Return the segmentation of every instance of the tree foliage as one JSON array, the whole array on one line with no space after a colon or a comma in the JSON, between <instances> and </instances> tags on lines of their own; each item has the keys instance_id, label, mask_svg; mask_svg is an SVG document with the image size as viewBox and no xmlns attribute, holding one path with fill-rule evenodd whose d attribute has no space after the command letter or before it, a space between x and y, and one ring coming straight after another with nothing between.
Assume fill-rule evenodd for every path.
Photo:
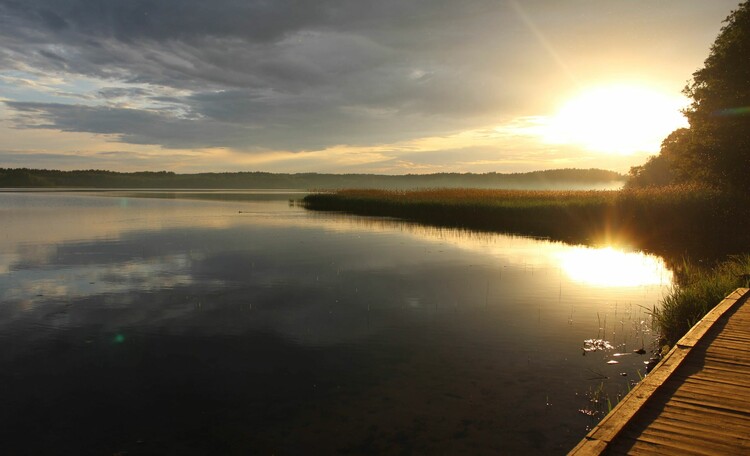
<instances>
[{"instance_id":1,"label":"tree foliage","mask_svg":"<svg viewBox=\"0 0 750 456\"><path fill-rule=\"evenodd\" d=\"M712 46L703 67L695 72L692 79L684 89L684 93L692 99L692 103L684 112L690 124L690 129L678 129L667 137L662 144L660 155L652 158L645 165L631 169L631 185L656 185L670 183L701 182L741 191L747 188L748 172L750 168L750 1L746 1L730 14Z\"/></svg>"}]
</instances>

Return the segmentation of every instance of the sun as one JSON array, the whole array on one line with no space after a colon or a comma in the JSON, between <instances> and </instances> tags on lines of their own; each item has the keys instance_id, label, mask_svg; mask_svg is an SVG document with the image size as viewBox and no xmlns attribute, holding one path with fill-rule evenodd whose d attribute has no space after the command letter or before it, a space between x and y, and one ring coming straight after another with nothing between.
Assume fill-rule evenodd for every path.
<instances>
[{"instance_id":1,"label":"sun","mask_svg":"<svg viewBox=\"0 0 750 456\"><path fill-rule=\"evenodd\" d=\"M549 119L543 133L544 138L548 143L575 145L594 152L628 155L640 152L654 153L658 151L662 140L675 129L688 126L687 121L680 111L688 103L685 97L672 95L644 85L626 84L612 84L588 88L566 102L553 117Z\"/></svg>"}]
</instances>

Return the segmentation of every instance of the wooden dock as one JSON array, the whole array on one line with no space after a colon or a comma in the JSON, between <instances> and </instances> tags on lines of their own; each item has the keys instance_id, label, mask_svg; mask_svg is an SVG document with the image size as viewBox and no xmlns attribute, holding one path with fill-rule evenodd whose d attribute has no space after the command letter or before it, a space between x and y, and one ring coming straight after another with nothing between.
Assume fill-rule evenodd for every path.
<instances>
[{"instance_id":1,"label":"wooden dock","mask_svg":"<svg viewBox=\"0 0 750 456\"><path fill-rule=\"evenodd\" d=\"M750 304L747 303L750 289L740 288L733 292L712 310L681 339L663 359L569 454L578 456L606 454L663 455L750 455Z\"/></svg>"}]
</instances>

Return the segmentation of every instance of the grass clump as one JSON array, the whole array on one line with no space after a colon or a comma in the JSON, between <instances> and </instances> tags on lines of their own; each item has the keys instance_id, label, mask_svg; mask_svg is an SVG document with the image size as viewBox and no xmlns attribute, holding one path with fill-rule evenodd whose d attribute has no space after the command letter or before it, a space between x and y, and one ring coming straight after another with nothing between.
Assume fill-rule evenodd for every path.
<instances>
[{"instance_id":1,"label":"grass clump","mask_svg":"<svg viewBox=\"0 0 750 456\"><path fill-rule=\"evenodd\" d=\"M712 269L697 267L687 261L676 275L676 283L669 294L661 300L661 306L654 309L653 313L655 325L667 345L673 345L710 310L732 291L739 287L748 287L750 283L750 254L733 257L719 264Z\"/></svg>"}]
</instances>

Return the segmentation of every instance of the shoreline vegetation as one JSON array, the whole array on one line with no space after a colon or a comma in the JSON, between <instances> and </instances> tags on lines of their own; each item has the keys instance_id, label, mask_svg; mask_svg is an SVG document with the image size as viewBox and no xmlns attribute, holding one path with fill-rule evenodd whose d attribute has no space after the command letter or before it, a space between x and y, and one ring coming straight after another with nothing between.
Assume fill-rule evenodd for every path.
<instances>
[{"instance_id":1,"label":"shoreline vegetation","mask_svg":"<svg viewBox=\"0 0 750 456\"><path fill-rule=\"evenodd\" d=\"M538 237L575 244L598 245L614 244L627 248L639 249L663 256L676 273L676 285L663 300L661 308L654 308L655 323L665 342L671 345L729 292L746 283L750 273L750 256L736 256L750 251L750 201L747 197L700 185L676 185L665 187L628 188L618 191L543 191L456 189L433 189L406 191L366 190L353 189L307 195L302 203L309 210L340 211L357 215L394 217L424 224Z\"/></svg>"},{"instance_id":2,"label":"shoreline vegetation","mask_svg":"<svg viewBox=\"0 0 750 456\"><path fill-rule=\"evenodd\" d=\"M671 346L675 343L710 310L736 288L750 286L750 253L731 257L710 269L703 268L687 261L679 268L676 283L670 293L661 300L661 307L655 307L652 312L655 323L661 332L661 336L666 343Z\"/></svg>"},{"instance_id":3,"label":"shoreline vegetation","mask_svg":"<svg viewBox=\"0 0 750 456\"><path fill-rule=\"evenodd\" d=\"M617 191L541 191L462 189L432 189L401 191L351 189L309 194L301 202L309 210L339 211L359 215L395 217L425 224L530 236L576 244L597 245L612 244L659 254L673 261L680 261L684 258L711 262L722 259L729 255L750 251L750 237L744 224L750 222L750 199L699 185L676 185L667 187L630 188Z\"/></svg>"}]
</instances>

